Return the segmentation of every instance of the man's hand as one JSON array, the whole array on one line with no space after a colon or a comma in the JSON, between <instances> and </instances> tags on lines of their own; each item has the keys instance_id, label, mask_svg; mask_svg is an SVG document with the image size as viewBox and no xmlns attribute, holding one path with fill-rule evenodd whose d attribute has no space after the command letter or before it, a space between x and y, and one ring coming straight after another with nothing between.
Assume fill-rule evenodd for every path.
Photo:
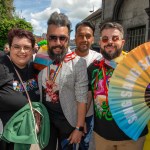
<instances>
[{"instance_id":1,"label":"man's hand","mask_svg":"<svg viewBox=\"0 0 150 150\"><path fill-rule=\"evenodd\" d=\"M80 143L81 139L84 134L83 132L76 129L71 133L71 134L68 139L70 142L70 144L74 144L75 142L75 144Z\"/></svg>"}]
</instances>

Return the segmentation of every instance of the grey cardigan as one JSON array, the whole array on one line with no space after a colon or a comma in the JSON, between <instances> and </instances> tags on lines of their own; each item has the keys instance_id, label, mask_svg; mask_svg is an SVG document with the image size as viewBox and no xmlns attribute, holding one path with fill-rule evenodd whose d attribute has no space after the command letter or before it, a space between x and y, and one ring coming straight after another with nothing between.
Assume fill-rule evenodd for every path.
<instances>
[{"instance_id":1,"label":"grey cardigan","mask_svg":"<svg viewBox=\"0 0 150 150\"><path fill-rule=\"evenodd\" d=\"M61 83L59 89L59 98L62 109L65 116L69 123L74 127L76 126L77 120L77 102L82 102L87 103L88 84L87 69L86 62L83 58L76 56L74 59L67 62L63 62L62 68L60 72L60 77L59 82ZM38 80L41 97L41 102L42 100L42 79L43 71L41 71L38 76Z\"/></svg>"}]
</instances>

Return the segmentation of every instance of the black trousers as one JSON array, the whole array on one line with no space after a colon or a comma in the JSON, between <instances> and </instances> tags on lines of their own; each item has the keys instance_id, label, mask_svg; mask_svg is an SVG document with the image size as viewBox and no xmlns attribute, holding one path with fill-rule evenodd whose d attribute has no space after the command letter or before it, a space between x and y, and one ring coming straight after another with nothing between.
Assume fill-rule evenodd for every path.
<instances>
[{"instance_id":1,"label":"black trousers","mask_svg":"<svg viewBox=\"0 0 150 150\"><path fill-rule=\"evenodd\" d=\"M0 150L14 150L14 144L12 143L8 143L2 140L0 140Z\"/></svg>"},{"instance_id":2,"label":"black trousers","mask_svg":"<svg viewBox=\"0 0 150 150\"><path fill-rule=\"evenodd\" d=\"M50 117L50 138L49 143L45 149L43 150L72 150L73 148L72 149L73 145L71 144L70 144L66 147L64 148L66 149L62 149L61 143L66 139L68 139L68 138L74 129L68 122L66 119L51 119Z\"/></svg>"}]
</instances>

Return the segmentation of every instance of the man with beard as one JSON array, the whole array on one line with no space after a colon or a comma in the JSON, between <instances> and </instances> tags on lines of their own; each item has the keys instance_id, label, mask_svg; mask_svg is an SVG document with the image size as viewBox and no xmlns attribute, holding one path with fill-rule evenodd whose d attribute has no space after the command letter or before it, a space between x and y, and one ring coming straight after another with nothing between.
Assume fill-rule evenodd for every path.
<instances>
[{"instance_id":1,"label":"man with beard","mask_svg":"<svg viewBox=\"0 0 150 150\"><path fill-rule=\"evenodd\" d=\"M80 57L76 56L74 52L68 52L68 45L71 28L71 24L67 16L61 13L53 12L48 21L47 35L48 47L48 53L49 57L53 60L53 63L49 66L41 71L38 77L39 79L39 86L41 89L41 95L43 104L45 105L49 113L50 121L50 138L49 143L45 150L56 150L56 144L58 147L58 149L62 149L66 146L66 150L73 150L73 146L77 143L80 143L82 136L83 136L85 119L87 98L88 88L88 80L86 66L86 61Z\"/></svg>"},{"instance_id":2,"label":"man with beard","mask_svg":"<svg viewBox=\"0 0 150 150\"><path fill-rule=\"evenodd\" d=\"M117 125L114 120L110 111L108 101L108 91L109 81L117 64L122 60L125 54L122 50L122 49L124 45L125 41L123 38L124 33L123 28L119 23L113 22L108 22L104 24L103 24L100 29L100 39L99 43L101 48L101 52L103 56L103 58L99 60L92 63L88 68L89 84L89 88L92 93L92 95L94 102L94 129L95 133L96 149L99 150L130 150L128 149L135 150L142 150L144 141L145 140L145 136L147 132L147 129L145 128L140 137L137 141L134 141L129 138Z\"/></svg>"}]
</instances>

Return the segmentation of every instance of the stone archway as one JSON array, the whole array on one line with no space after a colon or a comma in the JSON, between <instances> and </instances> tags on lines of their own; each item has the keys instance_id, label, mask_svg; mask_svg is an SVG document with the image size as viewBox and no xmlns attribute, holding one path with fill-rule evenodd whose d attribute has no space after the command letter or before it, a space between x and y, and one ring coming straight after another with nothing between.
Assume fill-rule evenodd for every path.
<instances>
[{"instance_id":1,"label":"stone archway","mask_svg":"<svg viewBox=\"0 0 150 150\"><path fill-rule=\"evenodd\" d=\"M117 0L115 5L114 8L112 20L115 21L119 22L117 21L119 21L118 18L121 7L124 1L125 0Z\"/></svg>"}]
</instances>

